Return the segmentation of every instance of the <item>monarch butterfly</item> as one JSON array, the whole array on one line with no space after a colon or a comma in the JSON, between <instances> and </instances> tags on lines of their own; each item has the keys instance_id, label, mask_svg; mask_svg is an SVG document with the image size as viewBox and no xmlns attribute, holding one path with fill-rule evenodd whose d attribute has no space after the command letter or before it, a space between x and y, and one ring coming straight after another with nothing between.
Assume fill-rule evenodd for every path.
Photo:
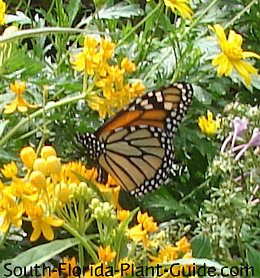
<instances>
[{"instance_id":1,"label":"monarch butterfly","mask_svg":"<svg viewBox=\"0 0 260 278\"><path fill-rule=\"evenodd\" d=\"M120 186L136 197L141 196L157 188L168 180L168 174L172 165L174 157L172 141L173 135L177 129L181 120L187 112L188 106L192 103L193 93L192 85L179 82L168 87L149 92L136 100L124 108L94 133L77 134L77 139L86 149L91 158L98 162L99 182L105 183L109 174L115 179Z\"/></svg>"}]
</instances>

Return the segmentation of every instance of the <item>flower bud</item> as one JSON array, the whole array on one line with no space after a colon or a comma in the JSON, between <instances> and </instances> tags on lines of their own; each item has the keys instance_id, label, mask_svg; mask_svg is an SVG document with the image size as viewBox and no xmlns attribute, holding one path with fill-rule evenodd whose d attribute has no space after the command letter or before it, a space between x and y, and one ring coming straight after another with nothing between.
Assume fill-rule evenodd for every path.
<instances>
[{"instance_id":1,"label":"flower bud","mask_svg":"<svg viewBox=\"0 0 260 278\"><path fill-rule=\"evenodd\" d=\"M29 179L31 183L32 184L38 188L39 190L40 188L40 190L45 188L46 186L46 180L44 175L41 171L35 170L37 171L34 171L30 174L30 178Z\"/></svg>"},{"instance_id":2,"label":"flower bud","mask_svg":"<svg viewBox=\"0 0 260 278\"><path fill-rule=\"evenodd\" d=\"M91 207L93 210L98 207L100 206L100 202L98 198L93 198L91 202Z\"/></svg>"},{"instance_id":3,"label":"flower bud","mask_svg":"<svg viewBox=\"0 0 260 278\"><path fill-rule=\"evenodd\" d=\"M57 191L58 197L61 202L67 202L69 199L69 189L67 184L65 183L61 183L59 186L58 184L56 188L58 189Z\"/></svg>"},{"instance_id":4,"label":"flower bud","mask_svg":"<svg viewBox=\"0 0 260 278\"><path fill-rule=\"evenodd\" d=\"M35 152L33 148L29 146L27 146L22 149L20 153L20 157L22 161L27 168L32 169L33 167L34 161L35 161L37 157Z\"/></svg>"},{"instance_id":5,"label":"flower bud","mask_svg":"<svg viewBox=\"0 0 260 278\"><path fill-rule=\"evenodd\" d=\"M36 170L41 171L46 177L47 171L47 167L46 160L42 158L37 158L34 162L33 166L33 170Z\"/></svg>"},{"instance_id":6,"label":"flower bud","mask_svg":"<svg viewBox=\"0 0 260 278\"><path fill-rule=\"evenodd\" d=\"M53 156L57 157L57 155L55 149L51 146L44 146L41 150L41 157L45 159L46 159L51 156Z\"/></svg>"},{"instance_id":7,"label":"flower bud","mask_svg":"<svg viewBox=\"0 0 260 278\"><path fill-rule=\"evenodd\" d=\"M47 169L50 173L51 174L59 174L61 170L61 163L59 159L56 156L52 155L50 156L48 156L46 160L47 168Z\"/></svg>"}]
</instances>

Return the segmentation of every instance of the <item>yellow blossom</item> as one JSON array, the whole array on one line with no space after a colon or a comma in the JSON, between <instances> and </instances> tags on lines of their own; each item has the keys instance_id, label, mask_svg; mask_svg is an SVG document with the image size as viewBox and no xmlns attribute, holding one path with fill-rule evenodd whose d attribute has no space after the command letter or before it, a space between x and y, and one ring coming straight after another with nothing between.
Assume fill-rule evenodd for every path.
<instances>
[{"instance_id":1,"label":"yellow blossom","mask_svg":"<svg viewBox=\"0 0 260 278\"><path fill-rule=\"evenodd\" d=\"M65 183L60 183L62 184L57 184L55 190L56 196L58 196L58 199L63 203L67 202L69 199L70 195L70 191L69 186Z\"/></svg>"},{"instance_id":2,"label":"yellow blossom","mask_svg":"<svg viewBox=\"0 0 260 278\"><path fill-rule=\"evenodd\" d=\"M6 114L10 114L14 112L17 108L18 111L23 113L28 111L28 108L35 108L39 106L37 105L32 105L27 102L22 96L22 95L24 92L26 87L24 82L15 81L14 83L10 84L10 88L16 95L15 99L13 100L11 104L5 105L4 113Z\"/></svg>"},{"instance_id":3,"label":"yellow blossom","mask_svg":"<svg viewBox=\"0 0 260 278\"><path fill-rule=\"evenodd\" d=\"M47 169L46 160L42 158L38 158L34 161L33 166L33 170L37 170L42 172L46 177L47 173Z\"/></svg>"},{"instance_id":4,"label":"yellow blossom","mask_svg":"<svg viewBox=\"0 0 260 278\"><path fill-rule=\"evenodd\" d=\"M101 193L105 195L107 199L113 203L115 207L119 210L121 209L121 207L118 201L120 190L121 192L121 188L115 181L112 177L113 176L108 175L108 180L106 184L103 184L96 182L95 183Z\"/></svg>"},{"instance_id":5,"label":"yellow blossom","mask_svg":"<svg viewBox=\"0 0 260 278\"><path fill-rule=\"evenodd\" d=\"M29 215L32 221L33 233L31 234L30 241L35 241L40 237L41 233L42 233L45 238L51 242L54 238L54 233L51 227L51 226L58 227L62 226L64 222L64 220L58 219L54 219L53 215L47 216L43 216L43 211L41 207L35 207L30 213Z\"/></svg>"},{"instance_id":6,"label":"yellow blossom","mask_svg":"<svg viewBox=\"0 0 260 278\"><path fill-rule=\"evenodd\" d=\"M259 59L260 57L259 55L253 52L243 51L242 46L243 39L241 35L230 29L229 35L227 40L223 27L219 23L213 26L215 27L209 26L209 28L218 36L218 41L222 51L217 57L213 59L212 64L218 67L217 73L221 76L225 75L229 77L234 67L238 73L244 80L246 85L249 86L251 83L251 78L250 73L257 75L257 69L247 62L242 59L252 57Z\"/></svg>"},{"instance_id":7,"label":"yellow blossom","mask_svg":"<svg viewBox=\"0 0 260 278\"><path fill-rule=\"evenodd\" d=\"M181 238L176 244L176 245L182 253L187 253L191 251L191 245L188 241L186 237L185 236Z\"/></svg>"},{"instance_id":8,"label":"yellow blossom","mask_svg":"<svg viewBox=\"0 0 260 278\"><path fill-rule=\"evenodd\" d=\"M219 119L213 120L213 116L212 112L208 110L207 113L207 119L205 116L199 117L198 122L198 124L202 132L208 136L214 135L213 134L217 131L215 130L219 129L221 123L221 119Z\"/></svg>"},{"instance_id":9,"label":"yellow blossom","mask_svg":"<svg viewBox=\"0 0 260 278\"><path fill-rule=\"evenodd\" d=\"M33 171L30 175L30 182L40 190L47 188L46 187L46 180L44 175L41 171L35 170L37 171Z\"/></svg>"},{"instance_id":10,"label":"yellow blossom","mask_svg":"<svg viewBox=\"0 0 260 278\"><path fill-rule=\"evenodd\" d=\"M59 180L65 182L66 182L69 184L75 183L78 184L81 182L80 179L72 172L75 172L82 176L86 179L93 181L96 180L98 175L97 172L96 168L87 169L81 162L69 162L69 163L62 165L62 167L61 171L59 175Z\"/></svg>"},{"instance_id":11,"label":"yellow blossom","mask_svg":"<svg viewBox=\"0 0 260 278\"><path fill-rule=\"evenodd\" d=\"M125 71L130 73L136 70L136 66L135 63L134 63L130 61L129 60L129 59L125 57L125 58L122 59L121 64L121 68L125 70Z\"/></svg>"},{"instance_id":12,"label":"yellow blossom","mask_svg":"<svg viewBox=\"0 0 260 278\"><path fill-rule=\"evenodd\" d=\"M16 176L18 172L18 170L17 166L13 160L11 163L3 165L3 169L1 169L1 171L4 176L4 177L8 178L12 178Z\"/></svg>"},{"instance_id":13,"label":"yellow blossom","mask_svg":"<svg viewBox=\"0 0 260 278\"><path fill-rule=\"evenodd\" d=\"M128 258L124 258L120 260L118 264L118 269L123 269L123 266L121 265L125 265L124 264L128 266L130 266L128 270L127 268L124 272L125 275L130 275L133 271L134 273L135 267L135 263L131 260L128 259Z\"/></svg>"},{"instance_id":14,"label":"yellow blossom","mask_svg":"<svg viewBox=\"0 0 260 278\"><path fill-rule=\"evenodd\" d=\"M0 26L4 24L5 22L5 18L6 4L4 1L0 0Z\"/></svg>"},{"instance_id":15,"label":"yellow blossom","mask_svg":"<svg viewBox=\"0 0 260 278\"><path fill-rule=\"evenodd\" d=\"M27 146L22 149L20 153L20 157L22 161L27 168L32 169L33 167L34 161L35 161L37 157L36 158L36 154L33 148L29 146Z\"/></svg>"},{"instance_id":16,"label":"yellow blossom","mask_svg":"<svg viewBox=\"0 0 260 278\"><path fill-rule=\"evenodd\" d=\"M48 157L47 156L46 163L47 169L50 173L51 175L56 174L56 175L60 173L61 169L61 164L60 160L56 156L52 155Z\"/></svg>"},{"instance_id":17,"label":"yellow blossom","mask_svg":"<svg viewBox=\"0 0 260 278\"><path fill-rule=\"evenodd\" d=\"M130 102L131 98L134 98L140 94L144 93L144 87L140 82L136 82L133 84L125 84L124 78L125 72L130 72L134 71L136 67L135 64L128 60L126 57L121 60L121 65L110 65L109 60L113 56L115 44L102 38L100 42L93 38L85 37L84 42L83 49L73 56L71 62L75 70L79 71L83 71L86 73L85 77L94 76L95 86L102 89L95 92L88 96L87 100L90 108L99 112L100 117L104 119L108 116L106 115L113 116L116 111L120 110Z\"/></svg>"},{"instance_id":18,"label":"yellow blossom","mask_svg":"<svg viewBox=\"0 0 260 278\"><path fill-rule=\"evenodd\" d=\"M192 19L193 12L189 6L190 2L189 0L164 0L165 6L171 8L172 12L176 13L174 12L176 11L184 18L188 18L189 20L193 20ZM150 2L152 0L147 0L147 2Z\"/></svg>"},{"instance_id":19,"label":"yellow blossom","mask_svg":"<svg viewBox=\"0 0 260 278\"><path fill-rule=\"evenodd\" d=\"M113 116L115 113L111 108L111 101L97 97L96 96L95 101L93 97L92 100L88 103L90 108L94 110L99 111L99 114L101 118L105 119L107 115Z\"/></svg>"},{"instance_id":20,"label":"yellow blossom","mask_svg":"<svg viewBox=\"0 0 260 278\"><path fill-rule=\"evenodd\" d=\"M1 202L3 204L0 204L0 216L3 218L3 222L0 228L0 232L5 232L8 230L10 223L17 227L21 227L22 223L22 219L21 219L23 212L23 207L21 202L19 205L18 205L14 203L15 202L9 199L2 199ZM1 208L1 206L6 206L4 207Z\"/></svg>"},{"instance_id":21,"label":"yellow blossom","mask_svg":"<svg viewBox=\"0 0 260 278\"><path fill-rule=\"evenodd\" d=\"M100 261L105 262L109 262L113 260L116 256L116 252L111 250L111 248L112 247L108 246L104 248L101 246L99 246L98 253L98 254Z\"/></svg>"},{"instance_id":22,"label":"yellow blossom","mask_svg":"<svg viewBox=\"0 0 260 278\"><path fill-rule=\"evenodd\" d=\"M45 159L46 159L50 156L57 156L55 149L51 146L44 146L43 148L42 146L41 153L41 157Z\"/></svg>"},{"instance_id":23,"label":"yellow blossom","mask_svg":"<svg viewBox=\"0 0 260 278\"><path fill-rule=\"evenodd\" d=\"M69 275L71 272L70 270L75 268L77 266L76 259L77 258L73 257L70 259L65 257L63 258L62 273ZM70 275L69 277L71 277Z\"/></svg>"},{"instance_id":24,"label":"yellow blossom","mask_svg":"<svg viewBox=\"0 0 260 278\"><path fill-rule=\"evenodd\" d=\"M102 38L101 42L100 43L100 47L103 55L101 56L103 56L103 60L105 61L111 58L114 52L115 44L115 43L108 41Z\"/></svg>"},{"instance_id":25,"label":"yellow blossom","mask_svg":"<svg viewBox=\"0 0 260 278\"><path fill-rule=\"evenodd\" d=\"M117 210L117 216L118 220L123 221L129 217L130 213L130 211L128 210Z\"/></svg>"},{"instance_id":26,"label":"yellow blossom","mask_svg":"<svg viewBox=\"0 0 260 278\"><path fill-rule=\"evenodd\" d=\"M129 235L131 239L135 242L139 242L141 241L146 242L147 240L147 231L143 229L141 224L139 224L129 229L128 230Z\"/></svg>"}]
</instances>

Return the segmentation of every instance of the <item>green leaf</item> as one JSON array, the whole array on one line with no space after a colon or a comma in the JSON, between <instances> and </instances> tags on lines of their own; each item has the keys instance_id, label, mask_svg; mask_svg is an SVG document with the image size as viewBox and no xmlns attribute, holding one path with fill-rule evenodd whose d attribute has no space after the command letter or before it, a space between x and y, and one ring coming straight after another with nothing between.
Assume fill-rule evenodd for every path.
<instances>
[{"instance_id":1,"label":"green leaf","mask_svg":"<svg viewBox=\"0 0 260 278\"><path fill-rule=\"evenodd\" d=\"M6 17L6 24L15 23L21 24L22 25L27 24L31 24L31 19L24 14L23 12L19 11L18 12L17 10L16 15L7 14Z\"/></svg>"},{"instance_id":2,"label":"green leaf","mask_svg":"<svg viewBox=\"0 0 260 278\"><path fill-rule=\"evenodd\" d=\"M79 0L70 0L68 6L66 8L67 14L68 12L69 20L69 26L71 26L79 10L81 3L81 1Z\"/></svg>"},{"instance_id":3,"label":"green leaf","mask_svg":"<svg viewBox=\"0 0 260 278\"><path fill-rule=\"evenodd\" d=\"M133 16L141 16L142 14L142 9L140 9L138 4L131 4L129 5L125 3L118 3L117 5L104 9L100 10L98 13L98 18L101 19L113 19L124 18L130 18Z\"/></svg>"},{"instance_id":4,"label":"green leaf","mask_svg":"<svg viewBox=\"0 0 260 278\"><path fill-rule=\"evenodd\" d=\"M254 248L247 244L246 247L246 258L249 266L253 268L253 272L254 276L252 277L260 277L260 266L259 261L260 263L260 252L258 251Z\"/></svg>"},{"instance_id":5,"label":"green leaf","mask_svg":"<svg viewBox=\"0 0 260 278\"><path fill-rule=\"evenodd\" d=\"M192 249L192 253L194 257L199 258L210 258L211 256L211 245L210 240L208 236L204 234L200 234L196 236L191 240Z\"/></svg>"},{"instance_id":6,"label":"green leaf","mask_svg":"<svg viewBox=\"0 0 260 278\"><path fill-rule=\"evenodd\" d=\"M12 270L17 266L21 267L22 268L26 267L26 269L27 273L30 269L30 267L34 267L36 264L40 265L47 261L56 255L75 245L79 243L77 239L73 238L69 238L69 239L60 240L56 240L49 243L44 244L31 248L28 250L20 254L14 258L9 260L4 260L0 265L0 276L2 277L4 273L4 267L7 263L11 265L8 265L8 269Z\"/></svg>"},{"instance_id":7,"label":"green leaf","mask_svg":"<svg viewBox=\"0 0 260 278\"><path fill-rule=\"evenodd\" d=\"M0 122L0 137L1 137L7 124L8 124L9 120L3 120L3 122Z\"/></svg>"}]
</instances>

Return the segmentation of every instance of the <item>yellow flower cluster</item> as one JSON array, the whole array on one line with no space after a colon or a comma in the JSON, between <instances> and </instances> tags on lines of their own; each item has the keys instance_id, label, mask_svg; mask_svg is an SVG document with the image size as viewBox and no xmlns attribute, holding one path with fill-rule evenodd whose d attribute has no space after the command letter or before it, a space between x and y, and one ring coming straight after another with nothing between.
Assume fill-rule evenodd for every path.
<instances>
[{"instance_id":1,"label":"yellow flower cluster","mask_svg":"<svg viewBox=\"0 0 260 278\"><path fill-rule=\"evenodd\" d=\"M93 38L85 37L84 41L83 50L73 56L71 63L76 71L84 71L89 80L87 81L94 83L95 90L87 95L87 100L91 109L99 111L99 117L106 118L107 114L111 116L114 115L116 110L120 110L131 101L131 99L136 97L144 93L145 87L141 82L129 83L125 84L125 74L133 72L136 68L135 64L130 61L126 57L122 59L120 65L111 65L109 64L114 52L115 44L102 38L100 42Z\"/></svg>"},{"instance_id":2,"label":"yellow flower cluster","mask_svg":"<svg viewBox=\"0 0 260 278\"><path fill-rule=\"evenodd\" d=\"M20 157L27 170L27 174L22 178L17 177L18 173L17 165L13 162L3 166L1 170L2 175L7 179L11 179L11 184L5 185L0 179L0 215L4 220L0 228L0 232L6 232L11 224L17 227L22 226L22 216L26 216L28 220L32 222L33 232L30 238L31 242L37 240L41 234L48 240L53 240L54 234L51 226L57 227L62 226L64 222L62 219L58 219L55 213L58 210L67 202L79 196L86 196L87 184L79 179L74 173L80 174L83 178L96 182L97 172L95 168L87 169L79 162L72 162L62 165L56 153L55 149L51 146L45 146L41 150L39 158L32 147L26 147L21 150ZM109 190L110 184L105 185L101 185ZM118 204L117 199L114 199L115 203Z\"/></svg>"},{"instance_id":3,"label":"yellow flower cluster","mask_svg":"<svg viewBox=\"0 0 260 278\"><path fill-rule=\"evenodd\" d=\"M136 225L128 230L129 235L130 239L131 239L136 242L143 242L144 247L148 247L150 244L148 237L148 234L154 232L158 229L157 223L155 222L154 221L152 216L149 217L147 212L143 213L142 213L139 211L137 215L137 220L139 224Z\"/></svg>"},{"instance_id":4,"label":"yellow flower cluster","mask_svg":"<svg viewBox=\"0 0 260 278\"><path fill-rule=\"evenodd\" d=\"M186 237L185 236L180 239L180 240L176 242L175 246L171 245L162 244L158 252L157 256L154 256L150 254L149 257L151 261L151 265L156 265L162 263L169 262L178 259L182 258L184 259L188 259L192 258L192 252L191 245L188 241ZM173 276L180 277L180 273L183 273L187 271L188 266L177 265L172 268L172 272L176 274ZM169 275L164 277L172 277L170 274Z\"/></svg>"},{"instance_id":5,"label":"yellow flower cluster","mask_svg":"<svg viewBox=\"0 0 260 278\"><path fill-rule=\"evenodd\" d=\"M208 110L207 113L207 119L205 116L199 117L198 122L198 124L202 132L208 136L210 136L214 135L216 131L220 128L221 120L222 119L217 119L215 120L214 121L212 112Z\"/></svg>"}]
</instances>

